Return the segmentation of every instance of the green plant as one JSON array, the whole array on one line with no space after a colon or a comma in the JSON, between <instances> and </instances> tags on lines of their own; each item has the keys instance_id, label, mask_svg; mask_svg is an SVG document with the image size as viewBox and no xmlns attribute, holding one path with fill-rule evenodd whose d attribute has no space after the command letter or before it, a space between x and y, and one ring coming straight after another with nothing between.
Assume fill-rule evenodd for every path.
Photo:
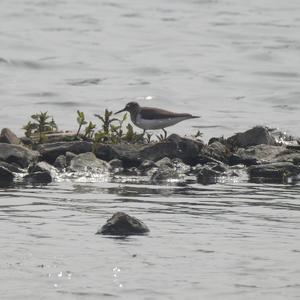
<instances>
[{"instance_id":1,"label":"green plant","mask_svg":"<svg viewBox=\"0 0 300 300\"><path fill-rule=\"evenodd\" d=\"M25 134L28 138L35 134L38 134L39 138L39 142L41 142L44 140L45 136L46 133L53 132L57 131L57 127L56 123L53 118L53 117L48 115L48 112L42 112L34 114L30 117L34 120L33 121L29 121L23 128L25 130Z\"/></svg>"},{"instance_id":2,"label":"green plant","mask_svg":"<svg viewBox=\"0 0 300 300\"><path fill-rule=\"evenodd\" d=\"M77 122L79 126L76 134L76 137L78 137L82 126L87 124L87 121L85 120L85 116L83 112L80 112L78 109L77 111Z\"/></svg>"},{"instance_id":3,"label":"green plant","mask_svg":"<svg viewBox=\"0 0 300 300\"><path fill-rule=\"evenodd\" d=\"M97 126L90 121L88 125L85 127L85 131L84 138L88 138L89 139L93 138L94 132L94 130L96 127Z\"/></svg>"}]
</instances>

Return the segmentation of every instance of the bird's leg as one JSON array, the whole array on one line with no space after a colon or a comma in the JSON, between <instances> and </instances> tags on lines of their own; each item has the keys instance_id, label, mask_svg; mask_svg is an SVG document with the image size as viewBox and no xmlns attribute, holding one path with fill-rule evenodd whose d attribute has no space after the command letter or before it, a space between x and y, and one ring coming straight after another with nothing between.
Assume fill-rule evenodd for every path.
<instances>
[{"instance_id":1,"label":"bird's leg","mask_svg":"<svg viewBox=\"0 0 300 300\"><path fill-rule=\"evenodd\" d=\"M167 132L163 127L162 129L164 133L164 139L168 138L167 137Z\"/></svg>"}]
</instances>

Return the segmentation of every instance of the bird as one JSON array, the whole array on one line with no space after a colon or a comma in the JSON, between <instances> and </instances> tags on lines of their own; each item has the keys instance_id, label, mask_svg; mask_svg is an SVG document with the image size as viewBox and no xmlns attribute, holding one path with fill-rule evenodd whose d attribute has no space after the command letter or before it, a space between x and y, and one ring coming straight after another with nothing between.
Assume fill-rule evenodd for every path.
<instances>
[{"instance_id":1,"label":"bird","mask_svg":"<svg viewBox=\"0 0 300 300\"><path fill-rule=\"evenodd\" d=\"M125 108L120 110L115 113L116 114L126 111L130 113L131 120L133 124L142 129L143 129L143 136L146 130L153 130L162 129L165 135L165 139L167 137L167 133L165 128L176 124L180 122L188 119L199 118L199 116L194 116L190 114L186 113L177 113L157 108L153 107L142 107L136 102L130 102L126 104Z\"/></svg>"}]
</instances>

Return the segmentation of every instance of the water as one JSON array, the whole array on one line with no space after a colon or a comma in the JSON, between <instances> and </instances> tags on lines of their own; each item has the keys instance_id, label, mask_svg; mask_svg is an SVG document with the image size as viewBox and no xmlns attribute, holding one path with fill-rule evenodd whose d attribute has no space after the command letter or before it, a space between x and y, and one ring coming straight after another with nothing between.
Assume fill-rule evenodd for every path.
<instances>
[{"instance_id":1,"label":"water","mask_svg":"<svg viewBox=\"0 0 300 300\"><path fill-rule=\"evenodd\" d=\"M30 114L40 111L47 111L54 116L61 129L76 130L76 109L84 111L89 119L106 108L119 111L128 101L135 100L145 105L202 115L201 119L190 120L171 127L169 132L190 134L200 128L206 140L212 136L229 135L258 124L281 128L291 134L299 135L300 95L299 89L300 67L300 2L296 0L285 1L257 0L246 3L237 0L137 1L87 1L55 0L49 1L16 0L0 2L0 113L1 127L8 127L22 135L21 127L29 120ZM1 299L263 299L298 299L300 295L299 185L261 185L249 184L244 180L208 186L193 184L182 186L175 183L160 185L115 182L90 179L83 181L69 180L57 181L45 187L22 186L0 190L0 262L1 266L0 285ZM115 211L123 211L142 219L151 229L150 235L118 239L104 237L94 234Z\"/></svg>"}]
</instances>

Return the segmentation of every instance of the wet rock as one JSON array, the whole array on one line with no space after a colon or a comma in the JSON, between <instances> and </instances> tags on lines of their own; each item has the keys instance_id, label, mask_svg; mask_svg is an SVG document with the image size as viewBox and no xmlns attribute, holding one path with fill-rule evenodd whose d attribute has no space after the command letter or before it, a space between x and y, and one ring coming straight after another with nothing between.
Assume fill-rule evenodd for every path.
<instances>
[{"instance_id":1,"label":"wet rock","mask_svg":"<svg viewBox=\"0 0 300 300\"><path fill-rule=\"evenodd\" d=\"M170 158L169 157L165 157L159 160L160 161L155 162L155 165L159 168L165 167L166 166L171 168L175 167L174 166Z\"/></svg>"},{"instance_id":2,"label":"wet rock","mask_svg":"<svg viewBox=\"0 0 300 300\"><path fill-rule=\"evenodd\" d=\"M108 163L104 161L97 158L94 153L90 152L86 152L88 153L83 153L78 155L71 160L70 166L70 170L80 172L91 171L99 173L99 172L103 173L108 171L110 167Z\"/></svg>"},{"instance_id":3,"label":"wet rock","mask_svg":"<svg viewBox=\"0 0 300 300\"><path fill-rule=\"evenodd\" d=\"M49 183L53 181L54 174L55 174L57 170L51 165L46 162L43 161L38 163L30 165L28 169L29 174L25 176L24 177L24 181L29 183L36 184L45 184Z\"/></svg>"},{"instance_id":4,"label":"wet rock","mask_svg":"<svg viewBox=\"0 0 300 300\"><path fill-rule=\"evenodd\" d=\"M175 169L170 167L166 165L165 165L155 170L151 177L151 181L155 183L158 183L168 181L174 179L178 179L180 178L179 173L177 173Z\"/></svg>"},{"instance_id":5,"label":"wet rock","mask_svg":"<svg viewBox=\"0 0 300 300\"><path fill-rule=\"evenodd\" d=\"M35 151L30 150L20 145L15 145L3 143L0 143L0 161L4 161L8 163L15 163L19 166L23 168L26 168L32 162L37 161L39 157L39 153Z\"/></svg>"},{"instance_id":6,"label":"wet rock","mask_svg":"<svg viewBox=\"0 0 300 300\"><path fill-rule=\"evenodd\" d=\"M25 176L24 177L24 181L28 183L35 184L44 184L51 183L52 181L52 177L49 171L39 171L32 173Z\"/></svg>"},{"instance_id":7,"label":"wet rock","mask_svg":"<svg viewBox=\"0 0 300 300\"><path fill-rule=\"evenodd\" d=\"M70 164L73 158L75 158L77 155L71 152L67 151L65 155L66 159L67 166L70 166Z\"/></svg>"},{"instance_id":8,"label":"wet rock","mask_svg":"<svg viewBox=\"0 0 300 300\"><path fill-rule=\"evenodd\" d=\"M28 171L29 173L42 172L49 172L51 174L52 172L56 172L56 169L51 165L44 161L40 162L33 164L29 166Z\"/></svg>"},{"instance_id":9,"label":"wet rock","mask_svg":"<svg viewBox=\"0 0 300 300\"><path fill-rule=\"evenodd\" d=\"M251 182L260 183L284 183L288 182L290 178L295 179L300 173L300 167L295 165L290 162L275 162L277 163L272 163L260 165L252 166L248 167L248 172Z\"/></svg>"},{"instance_id":10,"label":"wet rock","mask_svg":"<svg viewBox=\"0 0 300 300\"><path fill-rule=\"evenodd\" d=\"M149 228L141 221L140 220L125 213L121 212L117 212L112 216L102 228L97 231L97 234L110 235L124 236L133 235L138 235L145 234L149 232Z\"/></svg>"},{"instance_id":11,"label":"wet rock","mask_svg":"<svg viewBox=\"0 0 300 300\"><path fill-rule=\"evenodd\" d=\"M42 144L38 145L37 149L40 153L42 157L42 159L48 162L49 163L53 164L56 159L59 155L65 155L67 151L68 152L71 152L75 154L79 154L88 152L92 152L92 144L91 142L81 141L75 141L73 142L64 142L50 143Z\"/></svg>"},{"instance_id":12,"label":"wet rock","mask_svg":"<svg viewBox=\"0 0 300 300\"><path fill-rule=\"evenodd\" d=\"M277 157L281 153L287 149L283 146L262 145L258 145L249 147L245 149L241 148L237 150L235 154L231 156L229 162L231 165L238 164L243 164L247 166L265 163L273 161L275 161Z\"/></svg>"},{"instance_id":13,"label":"wet rock","mask_svg":"<svg viewBox=\"0 0 300 300\"><path fill-rule=\"evenodd\" d=\"M65 155L59 155L56 159L53 165L55 165L53 166L60 170L62 170L66 168L67 168L68 164L67 165L67 160Z\"/></svg>"},{"instance_id":14,"label":"wet rock","mask_svg":"<svg viewBox=\"0 0 300 300\"><path fill-rule=\"evenodd\" d=\"M15 176L14 175L11 171L3 166L0 166L0 186L5 186L11 184L13 181Z\"/></svg>"},{"instance_id":15,"label":"wet rock","mask_svg":"<svg viewBox=\"0 0 300 300\"><path fill-rule=\"evenodd\" d=\"M238 133L232 136L227 139L227 144L231 146L231 148L239 148L237 147L245 148L251 146L253 146L263 144L272 145L276 145L276 141L275 139L270 132L266 127L258 126L253 128L242 133Z\"/></svg>"},{"instance_id":16,"label":"wet rock","mask_svg":"<svg viewBox=\"0 0 300 300\"><path fill-rule=\"evenodd\" d=\"M21 173L23 172L18 166L13 163L9 164L11 163L5 163L7 162L0 161L0 166L5 168L14 173Z\"/></svg>"},{"instance_id":17,"label":"wet rock","mask_svg":"<svg viewBox=\"0 0 300 300\"><path fill-rule=\"evenodd\" d=\"M21 143L25 145L26 146L33 146L34 142L31 138L27 137L21 137L20 139Z\"/></svg>"},{"instance_id":18,"label":"wet rock","mask_svg":"<svg viewBox=\"0 0 300 300\"><path fill-rule=\"evenodd\" d=\"M114 159L118 159L122 161L123 168L127 168L139 166L142 161L139 157L139 152L143 145L120 144L97 144L94 148L94 152L97 158L107 161L110 161Z\"/></svg>"},{"instance_id":19,"label":"wet rock","mask_svg":"<svg viewBox=\"0 0 300 300\"><path fill-rule=\"evenodd\" d=\"M171 158L180 158L184 162L188 164L194 164L197 160L198 155L203 147L203 143L199 141L181 137L175 134L172 134L164 141L158 143L152 144L146 146L140 151L139 156L142 160L148 159L156 162L165 157Z\"/></svg>"},{"instance_id":20,"label":"wet rock","mask_svg":"<svg viewBox=\"0 0 300 300\"><path fill-rule=\"evenodd\" d=\"M228 160L231 155L231 151L223 144L218 141L214 141L208 145L203 147L200 156L201 156L213 158L219 161L226 162L228 162Z\"/></svg>"},{"instance_id":21,"label":"wet rock","mask_svg":"<svg viewBox=\"0 0 300 300\"><path fill-rule=\"evenodd\" d=\"M112 169L119 169L123 168L123 165L121 160L119 159L114 159L110 161L109 160L109 164Z\"/></svg>"},{"instance_id":22,"label":"wet rock","mask_svg":"<svg viewBox=\"0 0 300 300\"><path fill-rule=\"evenodd\" d=\"M0 143L5 143L18 145L20 144L20 140L19 139L11 130L7 128L3 128L0 135Z\"/></svg>"},{"instance_id":23,"label":"wet rock","mask_svg":"<svg viewBox=\"0 0 300 300\"><path fill-rule=\"evenodd\" d=\"M195 157L196 159L202 147L203 147L203 143L194 140L183 138L177 135L173 134L164 141L156 143L144 145L137 144L133 145L129 144L100 144L96 145L94 151L97 157L103 160L108 161L115 159L121 160L124 168L137 167L145 160L151 160L155 162L165 157L174 158L181 158L186 163L194 163Z\"/></svg>"},{"instance_id":24,"label":"wet rock","mask_svg":"<svg viewBox=\"0 0 300 300\"><path fill-rule=\"evenodd\" d=\"M197 165L195 169L197 179L198 183L207 184L213 184L217 183L220 177L234 175L232 172L230 175L229 171L228 166L220 162L219 163L211 162L212 163L208 163L205 165Z\"/></svg>"}]
</instances>

